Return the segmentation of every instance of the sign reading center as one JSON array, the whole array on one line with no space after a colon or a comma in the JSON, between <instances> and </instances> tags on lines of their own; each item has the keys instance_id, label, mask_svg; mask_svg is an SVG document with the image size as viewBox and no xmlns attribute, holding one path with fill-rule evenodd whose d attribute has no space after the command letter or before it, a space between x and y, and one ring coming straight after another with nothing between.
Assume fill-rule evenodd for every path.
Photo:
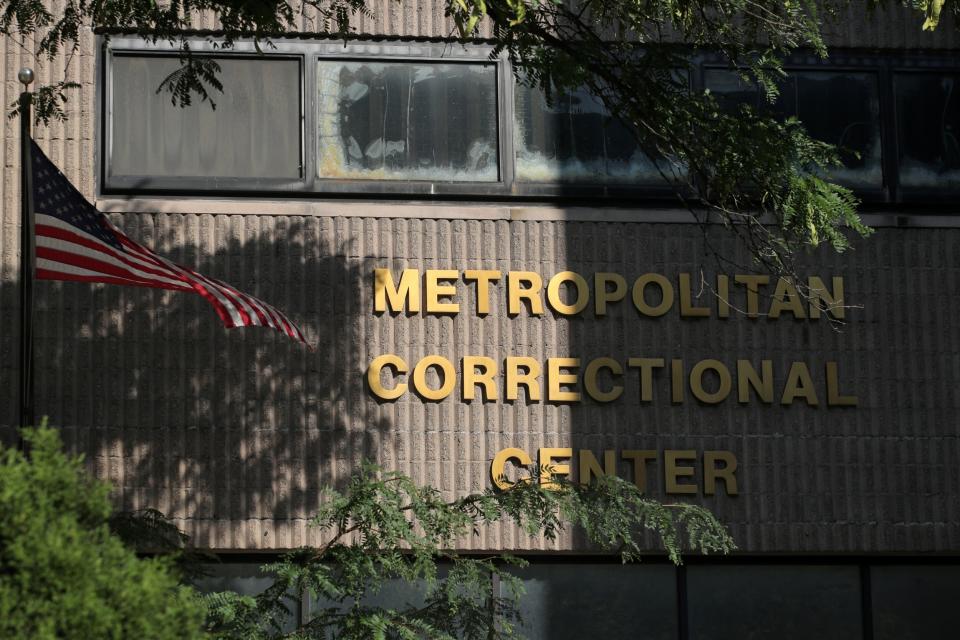
<instances>
[{"instance_id":1,"label":"sign reading center","mask_svg":"<svg viewBox=\"0 0 960 640\"><path fill-rule=\"evenodd\" d=\"M534 479L530 474L530 469L539 469L539 483L549 488L558 476L568 477L583 484L589 484L593 478L605 475L617 475L622 463L627 463L630 471L624 477L633 481L640 491L647 492L650 467L660 468L654 480L662 480L662 485L652 489L661 489L663 493L673 495L716 494L720 485L728 496L738 495L736 472L739 464L731 451L705 451L668 449L663 451L626 449L618 451L611 449L603 451L603 467L591 449L574 450L568 447L544 447L537 450L538 463L535 467L533 458L523 449L512 447L499 451L491 461L490 472L494 484L501 489L506 489L516 483ZM509 476L508 465L515 467L513 480Z\"/></svg>"}]
</instances>

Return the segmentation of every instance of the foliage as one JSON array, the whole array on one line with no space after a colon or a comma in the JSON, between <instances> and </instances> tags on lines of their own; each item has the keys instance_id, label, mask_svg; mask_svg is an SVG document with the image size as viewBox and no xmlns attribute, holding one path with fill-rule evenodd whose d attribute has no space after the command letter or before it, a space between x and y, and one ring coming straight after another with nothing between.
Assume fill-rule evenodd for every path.
<instances>
[{"instance_id":1,"label":"foliage","mask_svg":"<svg viewBox=\"0 0 960 640\"><path fill-rule=\"evenodd\" d=\"M792 258L799 249L826 242L839 252L848 247L847 229L868 235L856 214L857 201L848 190L830 181L830 170L840 165L835 150L811 140L799 124L777 121L774 116L746 108L736 113L724 112L710 92L693 93L683 79L690 66L691 53L706 51L760 86L771 101L777 96L783 58L797 48L809 48L824 58L828 52L821 33L824 24L839 17L846 7L865 5L851 0L579 0L572 2L529 0L443 0L462 37L476 36L485 20L492 26L496 51L507 53L522 81L540 86L549 96L585 86L633 131L645 155L657 160L679 199L701 220L719 219L746 244L761 267L792 276ZM47 0L0 0L0 31L18 37L37 36L36 54L51 61L64 49L76 49L83 28L136 33L151 42L168 41L180 48L182 65L157 90L168 92L174 104L189 105L195 96L215 106L214 93L220 89L215 62L192 54L189 38L196 14L206 12L217 15L223 31L205 37L214 48L230 49L239 37L252 38L258 48L274 37L299 30L303 15L311 17L317 35L348 37L355 16L371 14L366 0L174 0L162 3L139 0L67 0L63 13L52 14ZM945 0L868 0L866 6L907 6L924 18L922 29L937 28ZM39 119L64 117L55 99L40 102ZM45 98L63 96L61 87L43 94ZM957 15L959 3L950 3L950 10Z\"/></svg>"},{"instance_id":2,"label":"foliage","mask_svg":"<svg viewBox=\"0 0 960 640\"><path fill-rule=\"evenodd\" d=\"M601 477L588 487L554 477L548 484L523 480L504 491L488 490L447 502L436 489L416 486L410 478L365 464L343 492L326 490L321 509L311 523L326 533L323 547L301 549L264 568L275 580L256 597L230 592L197 595L191 588L177 585L178 576L200 577L203 557L185 552L187 537L158 511L150 509L129 513L111 513L107 486L85 474L80 458L64 455L57 431L43 427L22 433L26 451L0 448L0 637L63 638L340 638L346 639L395 638L517 638L518 604L523 592L517 570L527 563L508 555L484 556L457 553L467 540L492 525L515 526L524 534L553 540L569 526L597 548L619 553L624 562L638 560L651 532L660 539L670 559L679 564L682 549L725 553L735 548L727 531L704 507L685 503L665 504L644 496L634 485L615 477ZM420 588L404 591L410 601L404 605L379 605L371 599L397 582ZM313 603L305 622L290 630L292 603L305 592ZM534 477L550 477L550 469L532 469ZM152 552L152 559L139 559L133 549ZM175 571L173 560L194 571Z\"/></svg>"},{"instance_id":3,"label":"foliage","mask_svg":"<svg viewBox=\"0 0 960 640\"><path fill-rule=\"evenodd\" d=\"M517 605L522 589L513 569L526 563L506 555L496 558L457 553L470 536L478 536L490 524L516 525L528 535L554 539L571 524L598 548L617 551L625 562L638 559L644 546L644 532L657 534L670 558L679 564L681 548L687 547L704 552L727 552L735 546L726 531L707 510L689 503L664 504L641 494L635 486L615 477L603 477L588 486L556 479L548 485L521 481L505 491L489 490L447 502L436 489L416 486L409 478L367 465L353 478L345 492L329 490L313 524L326 532L328 541L322 547L302 549L263 569L276 577L272 585L256 597L222 593L206 596L210 629L219 638L337 638L342 639L397 638L487 639L517 637ZM403 607L380 606L370 599L394 581L420 586L421 593ZM284 629L291 594L309 592L314 605L305 622L292 631ZM491 576L497 576L502 589L495 592Z\"/></svg>"},{"instance_id":4,"label":"foliage","mask_svg":"<svg viewBox=\"0 0 960 640\"><path fill-rule=\"evenodd\" d=\"M58 432L47 428L25 430L22 435L29 453L10 448L0 448L0 638L112 638L173 639L202 637L202 608L189 588L180 586L166 559L140 559L109 531L110 507L107 485L94 481L85 473L80 459L63 454Z\"/></svg>"}]
</instances>

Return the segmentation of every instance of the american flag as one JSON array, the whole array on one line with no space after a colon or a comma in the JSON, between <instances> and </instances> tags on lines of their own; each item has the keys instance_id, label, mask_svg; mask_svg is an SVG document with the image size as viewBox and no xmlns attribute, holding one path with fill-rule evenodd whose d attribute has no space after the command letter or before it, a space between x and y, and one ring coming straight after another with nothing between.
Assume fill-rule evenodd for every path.
<instances>
[{"instance_id":1,"label":"american flag","mask_svg":"<svg viewBox=\"0 0 960 640\"><path fill-rule=\"evenodd\" d=\"M197 293L211 304L226 328L246 326L267 326L309 346L301 330L282 313L270 305L225 283L169 261L131 239L114 227L103 213L90 204L31 139L33 193L36 245L36 278L44 280L65 280L147 287Z\"/></svg>"}]
</instances>

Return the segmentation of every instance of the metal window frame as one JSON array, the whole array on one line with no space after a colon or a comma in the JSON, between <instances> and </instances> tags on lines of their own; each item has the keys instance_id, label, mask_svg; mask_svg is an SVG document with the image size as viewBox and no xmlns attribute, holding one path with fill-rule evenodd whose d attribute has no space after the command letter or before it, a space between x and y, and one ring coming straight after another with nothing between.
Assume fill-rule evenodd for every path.
<instances>
[{"instance_id":1,"label":"metal window frame","mask_svg":"<svg viewBox=\"0 0 960 640\"><path fill-rule=\"evenodd\" d=\"M97 183L100 195L143 196L171 196L347 199L477 201L537 201L594 202L598 199L610 205L675 199L673 187L646 182L629 184L566 182L539 183L515 180L515 74L505 54L493 57L493 45L395 39L349 41L276 39L260 53L252 42L240 41L227 52L202 37L189 40L194 52L222 57L273 56L300 61L300 151L301 175L299 180L272 179L133 176L109 177L112 97L112 60L114 55L173 55L178 51L175 43L150 43L136 36L100 37L96 99L98 143L96 149ZM316 177L316 152L317 64L322 60L377 60L386 62L481 63L496 65L496 111L499 180L495 182L467 182L355 179L324 179ZM826 61L811 51L800 51L783 60L786 70L843 71L874 74L877 78L883 179L880 188L853 189L866 205L879 206L902 203L935 207L954 204L960 195L960 187L902 187L899 178L899 149L893 76L906 72L947 73L960 74L960 60L946 52L887 52L851 49L833 51ZM717 54L700 52L692 55L690 80L693 90L702 90L706 70L731 67Z\"/></svg>"},{"instance_id":2,"label":"metal window frame","mask_svg":"<svg viewBox=\"0 0 960 640\"><path fill-rule=\"evenodd\" d=\"M252 42L238 42L227 52L204 39L192 39L189 44L194 52L203 55L246 58L267 56L298 60L300 65L300 111L301 115L300 154L301 175L298 180L203 177L110 176L112 93L112 60L115 55L166 56L175 55L178 49L175 44L166 42L150 43L137 36L101 38L100 55L100 81L97 93L98 125L97 166L100 173L97 182L101 195L251 196L260 197L367 197L408 199L412 196L507 199L513 179L513 124L505 108L506 96L512 95L512 74L505 56L491 57L494 47L487 45L466 45L444 42L367 42L276 40L260 54ZM352 179L325 180L316 176L316 152L317 65L322 60L373 60L397 62L493 64L495 68L498 177L497 182L468 182Z\"/></svg>"},{"instance_id":3,"label":"metal window frame","mask_svg":"<svg viewBox=\"0 0 960 640\"><path fill-rule=\"evenodd\" d=\"M239 195L260 194L265 192L298 193L303 190L306 161L306 133L304 119L304 56L296 51L287 51L270 57L277 60L285 60L297 63L299 76L300 134L299 157L300 177L296 179L236 177L150 176L129 175L110 176L111 167L113 95L112 69L114 56L157 57L169 57L176 54L176 48L168 44L147 45L140 39L118 38L101 48L102 80L97 102L102 115L97 120L99 125L97 150L99 157L96 164L100 171L98 183L102 194L126 194L175 193L179 195L215 193L220 194L227 193ZM249 42L237 46L234 52L223 54L202 41L190 44L197 54L238 59L263 59Z\"/></svg>"},{"instance_id":4,"label":"metal window frame","mask_svg":"<svg viewBox=\"0 0 960 640\"><path fill-rule=\"evenodd\" d=\"M346 43L316 43L307 69L309 88L308 113L310 126L308 136L310 147L308 155L313 163L308 174L308 191L313 194L352 196L508 196L510 180L513 180L512 145L512 127L508 127L503 98L507 88L510 71L505 55L492 58L493 46L473 44L469 47L447 43ZM471 64L493 65L495 74L495 114L498 163L496 181L387 180L365 179L327 179L318 177L315 164L316 158L317 66L322 61L336 61L351 62L376 61L386 63Z\"/></svg>"},{"instance_id":5,"label":"metal window frame","mask_svg":"<svg viewBox=\"0 0 960 640\"><path fill-rule=\"evenodd\" d=\"M647 182L630 184L570 182L542 183L517 181L515 174L515 82L513 70L505 53L493 58L493 45L439 41L411 41L275 40L260 53L252 42L240 41L227 52L202 37L189 40L194 53L219 57L273 56L299 59L301 67L301 178L295 181L270 179L133 176L110 177L112 92L112 60L115 55L175 55L178 49L175 43L164 42L150 43L136 36L101 37L100 56L100 82L97 90L98 126L97 165L99 194L106 196L166 196L359 199L368 198L405 200L422 199L489 201L567 201L590 202L598 198L609 204L642 200L675 200L674 190L670 185ZM322 60L375 60L387 62L466 63L494 64L496 74L496 112L499 179L495 182L472 182L356 179L325 179L317 177L316 130L317 84L317 64Z\"/></svg>"}]
</instances>

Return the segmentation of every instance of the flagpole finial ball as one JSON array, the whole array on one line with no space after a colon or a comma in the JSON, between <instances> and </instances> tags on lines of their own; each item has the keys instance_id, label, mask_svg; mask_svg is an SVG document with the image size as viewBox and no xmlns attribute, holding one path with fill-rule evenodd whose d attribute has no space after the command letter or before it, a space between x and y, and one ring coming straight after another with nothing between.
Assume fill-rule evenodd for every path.
<instances>
[{"instance_id":1,"label":"flagpole finial ball","mask_svg":"<svg viewBox=\"0 0 960 640\"><path fill-rule=\"evenodd\" d=\"M19 70L18 75L18 79L22 84L27 85L31 84L35 78L34 70L28 67L24 67Z\"/></svg>"}]
</instances>

